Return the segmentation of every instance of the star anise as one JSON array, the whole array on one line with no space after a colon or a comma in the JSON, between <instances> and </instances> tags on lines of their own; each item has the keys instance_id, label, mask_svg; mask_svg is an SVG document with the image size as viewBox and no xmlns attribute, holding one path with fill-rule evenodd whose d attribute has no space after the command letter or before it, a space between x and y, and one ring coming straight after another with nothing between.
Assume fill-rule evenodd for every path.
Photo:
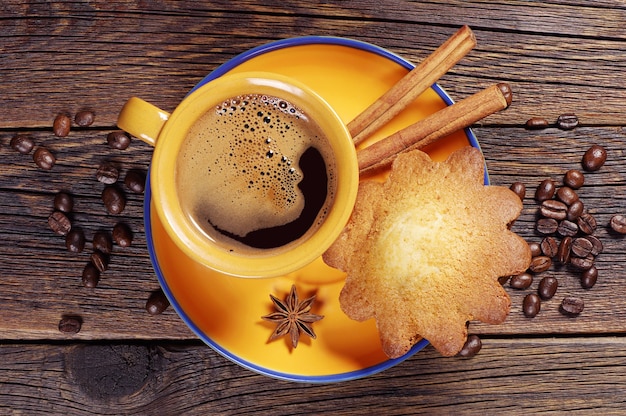
<instances>
[{"instance_id":1,"label":"star anise","mask_svg":"<svg viewBox=\"0 0 626 416\"><path fill-rule=\"evenodd\" d=\"M297 347L298 341L302 332L314 339L317 337L311 325L314 322L321 320L324 316L310 313L312 305L315 299L315 294L300 303L296 290L296 286L292 285L290 292L283 302L271 294L270 297L277 311L262 317L263 320L272 322L277 325L269 340L270 341L285 335L289 334L293 348Z\"/></svg>"}]
</instances>

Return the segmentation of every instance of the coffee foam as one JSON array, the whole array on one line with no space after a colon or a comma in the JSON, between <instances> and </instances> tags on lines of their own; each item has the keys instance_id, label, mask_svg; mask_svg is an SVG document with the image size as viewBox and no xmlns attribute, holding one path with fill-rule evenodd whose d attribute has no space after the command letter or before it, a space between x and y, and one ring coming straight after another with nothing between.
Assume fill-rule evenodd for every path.
<instances>
[{"instance_id":1,"label":"coffee foam","mask_svg":"<svg viewBox=\"0 0 626 416\"><path fill-rule=\"evenodd\" d=\"M286 101L276 97L251 94L230 99L205 114L192 126L181 148L177 170L177 184L184 207L194 221L211 236L211 226L242 237L253 231L283 225L297 219L304 207L304 198L297 184L304 178L298 163L302 154L310 147L318 149L326 161L332 160L326 138L317 124L309 119L302 111ZM333 171L327 168L331 180Z\"/></svg>"}]
</instances>

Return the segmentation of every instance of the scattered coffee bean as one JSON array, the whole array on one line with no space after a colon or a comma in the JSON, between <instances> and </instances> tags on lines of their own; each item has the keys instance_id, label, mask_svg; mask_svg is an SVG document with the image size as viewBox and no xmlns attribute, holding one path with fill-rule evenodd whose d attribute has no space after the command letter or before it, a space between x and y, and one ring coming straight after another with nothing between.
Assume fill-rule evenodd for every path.
<instances>
[{"instance_id":1,"label":"scattered coffee bean","mask_svg":"<svg viewBox=\"0 0 626 416\"><path fill-rule=\"evenodd\" d=\"M132 231L125 223L119 223L114 226L112 234L114 241L121 247L127 247L131 245L133 237Z\"/></svg>"},{"instance_id":2,"label":"scattered coffee bean","mask_svg":"<svg viewBox=\"0 0 626 416\"><path fill-rule=\"evenodd\" d=\"M554 234L557 230L559 224L556 219L548 218L542 218L537 221L536 226L537 231L542 234L547 235Z\"/></svg>"},{"instance_id":3,"label":"scattered coffee bean","mask_svg":"<svg viewBox=\"0 0 626 416\"><path fill-rule=\"evenodd\" d=\"M559 248L557 254L557 260L562 264L566 264L570 261L571 255L571 247L573 239L570 237L564 237L559 244Z\"/></svg>"},{"instance_id":4,"label":"scattered coffee bean","mask_svg":"<svg viewBox=\"0 0 626 416\"><path fill-rule=\"evenodd\" d=\"M138 194L142 194L145 189L146 175L141 171L137 169L132 169L127 172L124 181L125 186L131 191Z\"/></svg>"},{"instance_id":5,"label":"scattered coffee bean","mask_svg":"<svg viewBox=\"0 0 626 416\"><path fill-rule=\"evenodd\" d=\"M557 119L557 126L559 129L566 130L571 130L578 126L579 122L578 117L574 114L561 114Z\"/></svg>"},{"instance_id":6,"label":"scattered coffee bean","mask_svg":"<svg viewBox=\"0 0 626 416\"><path fill-rule=\"evenodd\" d=\"M540 245L541 244L536 242L532 242L528 244L529 247L531 252L531 256L534 257L542 255L542 250Z\"/></svg>"},{"instance_id":7,"label":"scattered coffee bean","mask_svg":"<svg viewBox=\"0 0 626 416\"><path fill-rule=\"evenodd\" d=\"M577 223L567 220L563 220L558 224L557 231L560 235L564 237L567 236L573 237L574 236L578 233L579 228L577 224Z\"/></svg>"},{"instance_id":8,"label":"scattered coffee bean","mask_svg":"<svg viewBox=\"0 0 626 416\"><path fill-rule=\"evenodd\" d=\"M548 127L549 125L549 121L544 118L536 117L532 117L526 121L526 128L531 129L543 129Z\"/></svg>"},{"instance_id":9,"label":"scattered coffee bean","mask_svg":"<svg viewBox=\"0 0 626 416\"><path fill-rule=\"evenodd\" d=\"M107 255L101 252L96 250L90 256L90 261L99 272L104 272L106 271L108 267L109 259Z\"/></svg>"},{"instance_id":10,"label":"scattered coffee bean","mask_svg":"<svg viewBox=\"0 0 626 416\"><path fill-rule=\"evenodd\" d=\"M56 136L61 137L66 137L70 133L71 125L71 121L70 117L64 114L59 114L55 119L53 123L53 132Z\"/></svg>"},{"instance_id":11,"label":"scattered coffee bean","mask_svg":"<svg viewBox=\"0 0 626 416\"><path fill-rule=\"evenodd\" d=\"M573 189L578 189L582 187L584 183L585 177L584 179L584 175L581 171L574 169L567 171L564 176L564 180L563 181L565 185Z\"/></svg>"},{"instance_id":12,"label":"scattered coffee bean","mask_svg":"<svg viewBox=\"0 0 626 416\"><path fill-rule=\"evenodd\" d=\"M596 284L598 275L598 271L596 267L592 265L592 267L582 272L580 277L581 287L585 289L590 289Z\"/></svg>"},{"instance_id":13,"label":"scattered coffee bean","mask_svg":"<svg viewBox=\"0 0 626 416\"><path fill-rule=\"evenodd\" d=\"M556 220L562 220L566 218L568 210L568 208L566 204L560 201L553 199L548 199L543 201L540 207L540 214L546 218L552 218Z\"/></svg>"},{"instance_id":14,"label":"scattered coffee bean","mask_svg":"<svg viewBox=\"0 0 626 416\"><path fill-rule=\"evenodd\" d=\"M580 270L588 270L592 267L594 266L594 257L590 255L584 258L578 257L571 257L570 262L573 266Z\"/></svg>"},{"instance_id":15,"label":"scattered coffee bean","mask_svg":"<svg viewBox=\"0 0 626 416\"><path fill-rule=\"evenodd\" d=\"M566 315L574 316L578 315L583 312L584 308L584 303L582 299L577 297L568 296L564 298L561 304L560 309L561 312Z\"/></svg>"},{"instance_id":16,"label":"scattered coffee bean","mask_svg":"<svg viewBox=\"0 0 626 416\"><path fill-rule=\"evenodd\" d=\"M539 296L534 293L530 293L524 297L523 304L523 312L526 317L531 318L535 317L540 311L541 307L541 301Z\"/></svg>"},{"instance_id":17,"label":"scattered coffee bean","mask_svg":"<svg viewBox=\"0 0 626 416\"><path fill-rule=\"evenodd\" d=\"M92 111L84 110L83 111L79 111L75 116L74 120L77 125L81 127L85 127L89 126L93 123L95 119L95 115Z\"/></svg>"},{"instance_id":18,"label":"scattered coffee bean","mask_svg":"<svg viewBox=\"0 0 626 416\"><path fill-rule=\"evenodd\" d=\"M546 236L540 244L542 252L544 255L551 258L556 256L558 252L558 248L559 244L555 238L551 236Z\"/></svg>"},{"instance_id":19,"label":"scattered coffee bean","mask_svg":"<svg viewBox=\"0 0 626 416\"><path fill-rule=\"evenodd\" d=\"M474 356L479 352L482 347L482 343L480 339L477 335L472 334L468 336L464 345L457 355L466 358L470 358Z\"/></svg>"},{"instance_id":20,"label":"scattered coffee bean","mask_svg":"<svg viewBox=\"0 0 626 416\"><path fill-rule=\"evenodd\" d=\"M169 305L169 301L162 290L157 290L151 294L146 303L146 309L148 313L152 315L156 315L160 314L167 309Z\"/></svg>"},{"instance_id":21,"label":"scattered coffee bean","mask_svg":"<svg viewBox=\"0 0 626 416\"><path fill-rule=\"evenodd\" d=\"M126 203L126 197L121 189L114 185L109 185L104 188L101 196L104 203L106 209L109 213L114 215L119 214L124 210Z\"/></svg>"},{"instance_id":22,"label":"scattered coffee bean","mask_svg":"<svg viewBox=\"0 0 626 416\"><path fill-rule=\"evenodd\" d=\"M533 275L529 273L521 273L521 274L511 277L511 280L509 282L510 287L517 289L526 289L532 285L533 279Z\"/></svg>"},{"instance_id":23,"label":"scattered coffee bean","mask_svg":"<svg viewBox=\"0 0 626 416\"><path fill-rule=\"evenodd\" d=\"M17 135L12 138L10 142L10 146L16 151L22 154L27 154L31 152L34 147L34 140L27 136L21 135Z\"/></svg>"},{"instance_id":24,"label":"scattered coffee bean","mask_svg":"<svg viewBox=\"0 0 626 416\"><path fill-rule=\"evenodd\" d=\"M56 159L52 153L47 149L43 147L39 147L33 154L33 159L36 165L40 168L45 170L49 170L53 167L56 162Z\"/></svg>"},{"instance_id":25,"label":"scattered coffee bean","mask_svg":"<svg viewBox=\"0 0 626 416\"><path fill-rule=\"evenodd\" d=\"M53 204L55 209L64 213L68 213L72 211L74 206L73 199L68 193L60 192L55 195Z\"/></svg>"},{"instance_id":26,"label":"scattered coffee bean","mask_svg":"<svg viewBox=\"0 0 626 416\"><path fill-rule=\"evenodd\" d=\"M578 194L571 187L563 186L556 191L556 197L568 206L575 202L579 200Z\"/></svg>"},{"instance_id":27,"label":"scattered coffee bean","mask_svg":"<svg viewBox=\"0 0 626 416\"><path fill-rule=\"evenodd\" d=\"M555 182L551 179L546 179L542 181L536 190L535 194L535 198L538 202L542 202L549 199L553 198L556 191L556 187Z\"/></svg>"},{"instance_id":28,"label":"scattered coffee bean","mask_svg":"<svg viewBox=\"0 0 626 416\"><path fill-rule=\"evenodd\" d=\"M604 164L607 158L607 153L605 149L601 146L597 145L593 145L584 153L582 160L582 165L584 170L589 171L596 171L600 169Z\"/></svg>"},{"instance_id":29,"label":"scattered coffee bean","mask_svg":"<svg viewBox=\"0 0 626 416\"><path fill-rule=\"evenodd\" d=\"M48 218L48 222L49 226L54 233L65 236L70 232L71 228L71 223L68 217L62 212L58 211L54 211Z\"/></svg>"},{"instance_id":30,"label":"scattered coffee bean","mask_svg":"<svg viewBox=\"0 0 626 416\"><path fill-rule=\"evenodd\" d=\"M592 235L586 235L588 236L584 237L592 243L592 248L591 253L593 256L597 256L601 253L603 252L603 243L596 237Z\"/></svg>"},{"instance_id":31,"label":"scattered coffee bean","mask_svg":"<svg viewBox=\"0 0 626 416\"><path fill-rule=\"evenodd\" d=\"M84 248L85 244L85 239L84 232L79 228L72 228L66 236L65 242L67 250L71 252L78 253L82 252Z\"/></svg>"},{"instance_id":32,"label":"scattered coffee bean","mask_svg":"<svg viewBox=\"0 0 626 416\"><path fill-rule=\"evenodd\" d=\"M549 276L543 278L540 282L538 288L538 294L542 300L548 300L552 298L555 294L557 290L558 286L558 281L555 277Z\"/></svg>"},{"instance_id":33,"label":"scattered coffee bean","mask_svg":"<svg viewBox=\"0 0 626 416\"><path fill-rule=\"evenodd\" d=\"M620 234L626 234L626 216L619 214L621 215L614 215L610 220L610 226L612 230Z\"/></svg>"},{"instance_id":34,"label":"scattered coffee bean","mask_svg":"<svg viewBox=\"0 0 626 416\"><path fill-rule=\"evenodd\" d=\"M82 319L77 316L63 316L59 322L58 327L59 331L65 333L77 333L80 331L82 324Z\"/></svg>"},{"instance_id":35,"label":"scattered coffee bean","mask_svg":"<svg viewBox=\"0 0 626 416\"><path fill-rule=\"evenodd\" d=\"M511 183L510 190L512 191L523 201L525 197L526 192L526 188L524 184L520 182L516 182L512 184Z\"/></svg>"},{"instance_id":36,"label":"scattered coffee bean","mask_svg":"<svg viewBox=\"0 0 626 416\"><path fill-rule=\"evenodd\" d=\"M129 136L125 132L121 131L115 131L107 134L107 142L110 147L119 150L123 150L129 147L131 140Z\"/></svg>"},{"instance_id":37,"label":"scattered coffee bean","mask_svg":"<svg viewBox=\"0 0 626 416\"><path fill-rule=\"evenodd\" d=\"M109 185L113 184L117 181L119 176L119 172L117 168L113 164L109 162L103 162L98 168L96 172L96 179L100 182Z\"/></svg>"},{"instance_id":38,"label":"scattered coffee bean","mask_svg":"<svg viewBox=\"0 0 626 416\"><path fill-rule=\"evenodd\" d=\"M94 288L98 285L100 278L100 273L96 267L91 263L87 263L83 270L82 277L82 282L84 286L90 288Z\"/></svg>"},{"instance_id":39,"label":"scattered coffee bean","mask_svg":"<svg viewBox=\"0 0 626 416\"><path fill-rule=\"evenodd\" d=\"M112 251L112 240L110 236L107 232L99 231L94 234L93 241L93 249L101 252L105 254L110 254Z\"/></svg>"},{"instance_id":40,"label":"scattered coffee bean","mask_svg":"<svg viewBox=\"0 0 626 416\"><path fill-rule=\"evenodd\" d=\"M583 202L579 199L571 204L568 208L567 214L566 218L571 221L577 221L579 217L583 214L585 208Z\"/></svg>"},{"instance_id":41,"label":"scattered coffee bean","mask_svg":"<svg viewBox=\"0 0 626 416\"><path fill-rule=\"evenodd\" d=\"M595 217L588 213L583 213L577 220L577 225L581 232L589 235L594 233L597 227L597 223Z\"/></svg>"},{"instance_id":42,"label":"scattered coffee bean","mask_svg":"<svg viewBox=\"0 0 626 416\"><path fill-rule=\"evenodd\" d=\"M544 256L539 256L532 258L529 268L529 270L535 273L540 273L545 271L549 269L552 265L552 261L550 257Z\"/></svg>"},{"instance_id":43,"label":"scattered coffee bean","mask_svg":"<svg viewBox=\"0 0 626 416\"><path fill-rule=\"evenodd\" d=\"M574 238L572 242L571 250L573 255L577 257L587 257L591 252L593 248L591 241L586 238L580 237L582 238Z\"/></svg>"}]
</instances>

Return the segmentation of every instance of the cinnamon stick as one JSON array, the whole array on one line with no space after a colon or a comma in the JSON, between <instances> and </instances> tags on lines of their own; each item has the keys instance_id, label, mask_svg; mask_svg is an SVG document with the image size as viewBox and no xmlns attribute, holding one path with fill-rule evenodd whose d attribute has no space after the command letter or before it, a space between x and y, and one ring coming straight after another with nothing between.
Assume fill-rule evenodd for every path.
<instances>
[{"instance_id":1,"label":"cinnamon stick","mask_svg":"<svg viewBox=\"0 0 626 416\"><path fill-rule=\"evenodd\" d=\"M441 110L357 152L360 174L388 166L399 153L415 149L420 149L456 131L469 126L489 115L506 108L511 104L512 94L510 86L504 82L492 86Z\"/></svg>"},{"instance_id":2,"label":"cinnamon stick","mask_svg":"<svg viewBox=\"0 0 626 416\"><path fill-rule=\"evenodd\" d=\"M387 123L405 108L467 54L476 44L475 36L468 26L464 26L422 62L401 79L389 90L379 98L347 125L355 144L359 144L382 126Z\"/></svg>"}]
</instances>

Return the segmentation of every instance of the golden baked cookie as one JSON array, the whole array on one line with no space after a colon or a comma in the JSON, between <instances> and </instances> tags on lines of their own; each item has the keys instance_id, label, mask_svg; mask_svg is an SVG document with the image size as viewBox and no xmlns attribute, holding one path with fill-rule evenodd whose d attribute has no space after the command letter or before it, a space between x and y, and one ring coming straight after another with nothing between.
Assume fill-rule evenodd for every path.
<instances>
[{"instance_id":1,"label":"golden baked cookie","mask_svg":"<svg viewBox=\"0 0 626 416\"><path fill-rule=\"evenodd\" d=\"M527 242L507 228L521 213L522 204L518 196L506 187L484 185L484 161L480 150L468 146L456 151L444 162L433 162L427 154L418 150L398 155L385 182L363 181L360 186L355 208L349 222L338 239L322 257L326 263L347 273L346 281L340 295L340 307L350 318L361 321L375 317L384 352L391 358L402 356L423 336L443 355L450 356L460 351L467 337L466 321L475 320L496 324L504 321L510 309L510 299L498 281L499 277L524 272L532 260Z\"/></svg>"}]
</instances>

